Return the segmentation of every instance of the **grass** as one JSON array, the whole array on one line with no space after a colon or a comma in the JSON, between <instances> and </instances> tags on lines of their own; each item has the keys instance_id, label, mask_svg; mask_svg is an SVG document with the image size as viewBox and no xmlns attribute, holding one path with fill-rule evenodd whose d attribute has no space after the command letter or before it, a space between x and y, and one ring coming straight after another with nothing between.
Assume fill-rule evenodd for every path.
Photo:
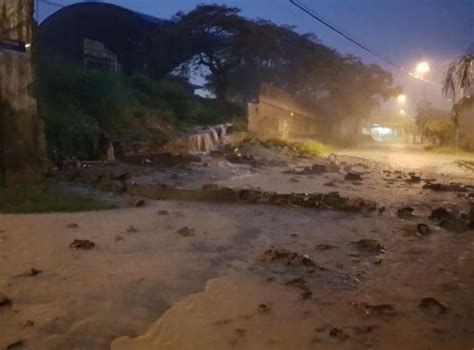
<instances>
[{"instance_id":1,"label":"grass","mask_svg":"<svg viewBox=\"0 0 474 350\"><path fill-rule=\"evenodd\" d=\"M54 194L40 188L32 188L18 187L10 189L0 189L0 213L19 213L17 214L36 213L67 212L74 212L91 211L109 209L113 209L112 205L90 198L68 194Z\"/></svg>"},{"instance_id":2,"label":"grass","mask_svg":"<svg viewBox=\"0 0 474 350\"><path fill-rule=\"evenodd\" d=\"M270 140L266 143L273 145L281 147L287 147L294 150L302 155L318 157L327 155L337 150L339 148L334 145L324 143L314 140L305 139L305 140L294 141L276 140Z\"/></svg>"}]
</instances>

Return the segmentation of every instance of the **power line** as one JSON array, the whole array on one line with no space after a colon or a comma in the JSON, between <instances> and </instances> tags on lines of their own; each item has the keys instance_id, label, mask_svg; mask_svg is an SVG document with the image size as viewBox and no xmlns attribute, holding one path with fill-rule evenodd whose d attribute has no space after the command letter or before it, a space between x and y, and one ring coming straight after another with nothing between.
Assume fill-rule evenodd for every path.
<instances>
[{"instance_id":1,"label":"power line","mask_svg":"<svg viewBox=\"0 0 474 350\"><path fill-rule=\"evenodd\" d=\"M369 53L380 60L383 61L398 70L412 77L422 81L433 85L440 86L440 84L431 81L421 77L415 73L412 72L401 66L396 64L391 60L387 58L375 51L362 44L351 35L344 31L339 29L314 11L302 4L296 0L289 0L291 4L295 6L307 14L311 17L349 41L360 48Z\"/></svg>"}]
</instances>

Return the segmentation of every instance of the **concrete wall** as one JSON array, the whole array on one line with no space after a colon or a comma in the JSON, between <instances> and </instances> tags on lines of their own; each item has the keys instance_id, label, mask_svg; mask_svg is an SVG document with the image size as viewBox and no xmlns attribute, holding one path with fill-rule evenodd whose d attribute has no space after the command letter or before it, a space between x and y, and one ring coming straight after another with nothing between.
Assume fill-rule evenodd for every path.
<instances>
[{"instance_id":1,"label":"concrete wall","mask_svg":"<svg viewBox=\"0 0 474 350\"><path fill-rule=\"evenodd\" d=\"M463 149L474 151L474 108L470 108L462 113L459 119L459 129L460 131L459 144Z\"/></svg>"},{"instance_id":2,"label":"concrete wall","mask_svg":"<svg viewBox=\"0 0 474 350\"><path fill-rule=\"evenodd\" d=\"M286 140L302 138L312 138L317 137L320 130L318 119L315 113L286 93L269 85L264 84L261 89L258 103L248 103L248 130L258 138L265 140L268 139L282 139Z\"/></svg>"},{"instance_id":3,"label":"concrete wall","mask_svg":"<svg viewBox=\"0 0 474 350\"><path fill-rule=\"evenodd\" d=\"M13 108L13 112L1 113L1 121L0 140L2 148L0 156L0 176L6 175L6 184L35 181L39 176L41 166L45 163L46 149L43 130L43 124L37 114L37 106L36 101L33 97L33 78L32 51L33 34L32 30L34 5L32 0L0 0L0 42L12 41L26 43L26 48L24 52L2 48L0 48L0 98Z\"/></svg>"}]
</instances>

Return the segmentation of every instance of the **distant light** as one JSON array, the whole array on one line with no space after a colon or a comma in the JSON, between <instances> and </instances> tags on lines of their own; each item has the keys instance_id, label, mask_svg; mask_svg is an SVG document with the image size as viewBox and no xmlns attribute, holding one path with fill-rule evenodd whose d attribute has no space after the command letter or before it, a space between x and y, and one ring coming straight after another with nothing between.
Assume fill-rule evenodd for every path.
<instances>
[{"instance_id":1,"label":"distant light","mask_svg":"<svg viewBox=\"0 0 474 350\"><path fill-rule=\"evenodd\" d=\"M402 94L401 94L399 95L398 95L397 99L398 103L403 104L405 103L407 98L406 95Z\"/></svg>"},{"instance_id":2,"label":"distant light","mask_svg":"<svg viewBox=\"0 0 474 350\"><path fill-rule=\"evenodd\" d=\"M25 48L30 48L32 44L30 43L26 43L25 46Z\"/></svg>"},{"instance_id":3,"label":"distant light","mask_svg":"<svg viewBox=\"0 0 474 350\"><path fill-rule=\"evenodd\" d=\"M403 109L400 110L400 115L406 116L404 115L406 115L406 111Z\"/></svg>"},{"instance_id":4,"label":"distant light","mask_svg":"<svg viewBox=\"0 0 474 350\"><path fill-rule=\"evenodd\" d=\"M427 73L431 70L429 65L428 62L421 62L417 64L416 69L415 69L417 74L422 75L426 74Z\"/></svg>"},{"instance_id":5,"label":"distant light","mask_svg":"<svg viewBox=\"0 0 474 350\"><path fill-rule=\"evenodd\" d=\"M291 111L290 116L293 117L294 115L293 111L292 113Z\"/></svg>"}]
</instances>

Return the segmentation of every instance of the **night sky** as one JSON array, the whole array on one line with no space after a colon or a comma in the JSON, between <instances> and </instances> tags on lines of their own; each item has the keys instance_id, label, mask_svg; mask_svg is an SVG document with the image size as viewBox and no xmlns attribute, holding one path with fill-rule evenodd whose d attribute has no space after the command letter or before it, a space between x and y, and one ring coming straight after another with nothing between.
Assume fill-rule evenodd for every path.
<instances>
[{"instance_id":1,"label":"night sky","mask_svg":"<svg viewBox=\"0 0 474 350\"><path fill-rule=\"evenodd\" d=\"M391 60L397 64L410 69L422 59L430 62L432 70L428 78L439 83L448 63L466 51L470 44L474 44L474 0L300 0L300 1L339 28L349 33L361 43ZM439 86L433 86L405 76L339 36L292 5L286 0L226 0L222 1L182 0L111 0L106 2L112 3L161 18L169 18L178 11L190 11L199 3L220 3L241 8L242 14L248 17L269 19L279 24L295 25L300 32L315 32L323 43L336 49L342 53L349 53L360 57L367 62L374 62L393 72L397 83L403 87L408 97L407 110L413 112L418 100L426 94L435 105L446 108L449 104L441 94ZM39 17L44 18L57 8L41 3ZM80 2L71 0L55 0L64 5Z\"/></svg>"}]
</instances>

